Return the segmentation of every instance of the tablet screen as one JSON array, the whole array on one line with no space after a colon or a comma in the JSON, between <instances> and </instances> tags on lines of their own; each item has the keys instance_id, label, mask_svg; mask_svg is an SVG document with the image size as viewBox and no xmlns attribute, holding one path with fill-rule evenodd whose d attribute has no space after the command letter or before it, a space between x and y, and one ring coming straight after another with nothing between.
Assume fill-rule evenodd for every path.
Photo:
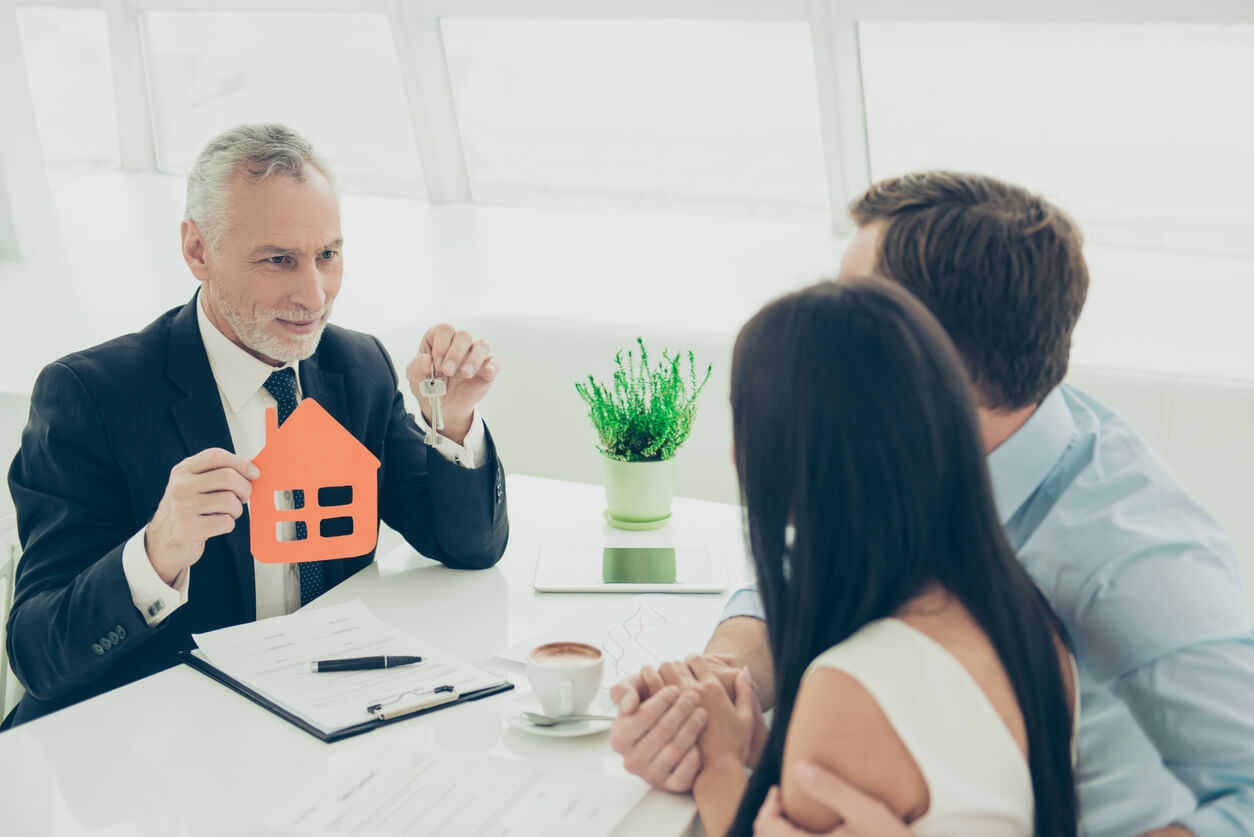
<instances>
[{"instance_id":1,"label":"tablet screen","mask_svg":"<svg viewBox=\"0 0 1254 837\"><path fill-rule=\"evenodd\" d=\"M602 581L608 584L636 583L674 584L677 579L677 550L673 547L604 547L602 553Z\"/></svg>"}]
</instances>

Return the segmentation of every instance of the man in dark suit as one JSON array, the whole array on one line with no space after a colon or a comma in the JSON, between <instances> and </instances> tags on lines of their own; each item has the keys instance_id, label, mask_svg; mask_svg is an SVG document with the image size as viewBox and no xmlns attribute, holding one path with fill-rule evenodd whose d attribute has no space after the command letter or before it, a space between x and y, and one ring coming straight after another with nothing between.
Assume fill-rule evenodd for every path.
<instances>
[{"instance_id":1,"label":"man in dark suit","mask_svg":"<svg viewBox=\"0 0 1254 837\"><path fill-rule=\"evenodd\" d=\"M484 569L499 561L509 535L502 468L476 409L502 364L484 342L444 324L429 329L406 373L413 389L435 369L447 380L439 433L431 433L429 404L422 398L423 418L407 414L390 359L376 338L326 324L343 272L338 199L327 168L304 139L280 125L260 125L231 130L208 144L189 177L187 212L182 227L182 254L201 286L190 302L161 316L144 330L68 356L44 368L33 389L30 419L8 477L24 546L8 628L7 653L26 694L5 724L21 723L174 665L179 651L193 646L192 634L294 610L372 562L373 555L303 564L260 564L249 552L248 502L259 471L252 461L264 443L264 410L275 407L282 422L301 398L312 397L378 458L379 516L424 554L455 568ZM303 491L277 498L250 498L301 509ZM306 537L304 523L287 523L284 539Z\"/></svg>"}]
</instances>

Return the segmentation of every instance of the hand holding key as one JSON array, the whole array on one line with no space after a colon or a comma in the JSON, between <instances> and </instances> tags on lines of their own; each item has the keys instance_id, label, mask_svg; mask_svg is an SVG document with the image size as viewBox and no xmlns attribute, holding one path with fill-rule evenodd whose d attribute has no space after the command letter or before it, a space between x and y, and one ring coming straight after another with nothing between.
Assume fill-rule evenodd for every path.
<instances>
[{"instance_id":1,"label":"hand holding key","mask_svg":"<svg viewBox=\"0 0 1254 837\"><path fill-rule=\"evenodd\" d=\"M423 337L417 356L408 365L406 374L414 395L418 398L426 423L443 436L461 444L469 430L474 408L489 390L502 365L501 358L492 354L488 343L448 324L439 324L429 329Z\"/></svg>"}]
</instances>

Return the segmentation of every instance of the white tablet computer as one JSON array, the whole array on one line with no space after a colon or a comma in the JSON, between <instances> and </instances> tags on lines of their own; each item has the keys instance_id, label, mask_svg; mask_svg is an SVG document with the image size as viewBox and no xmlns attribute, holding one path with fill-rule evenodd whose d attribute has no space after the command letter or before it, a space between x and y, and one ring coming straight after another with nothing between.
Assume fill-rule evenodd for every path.
<instances>
[{"instance_id":1,"label":"white tablet computer","mask_svg":"<svg viewBox=\"0 0 1254 837\"><path fill-rule=\"evenodd\" d=\"M705 547L591 546L580 547L545 542L541 547L534 580L535 590L543 592L679 593L720 593L729 589L724 570Z\"/></svg>"}]
</instances>

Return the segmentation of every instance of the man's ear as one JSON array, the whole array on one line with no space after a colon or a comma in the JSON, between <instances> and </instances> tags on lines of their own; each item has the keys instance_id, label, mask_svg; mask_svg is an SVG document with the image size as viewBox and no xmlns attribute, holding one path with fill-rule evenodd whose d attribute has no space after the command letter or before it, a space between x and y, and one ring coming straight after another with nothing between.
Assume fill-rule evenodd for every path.
<instances>
[{"instance_id":1,"label":"man's ear","mask_svg":"<svg viewBox=\"0 0 1254 837\"><path fill-rule=\"evenodd\" d=\"M186 218L181 224L182 252L184 259L194 276L201 281L206 281L209 275L208 258L208 245L195 222Z\"/></svg>"}]
</instances>

